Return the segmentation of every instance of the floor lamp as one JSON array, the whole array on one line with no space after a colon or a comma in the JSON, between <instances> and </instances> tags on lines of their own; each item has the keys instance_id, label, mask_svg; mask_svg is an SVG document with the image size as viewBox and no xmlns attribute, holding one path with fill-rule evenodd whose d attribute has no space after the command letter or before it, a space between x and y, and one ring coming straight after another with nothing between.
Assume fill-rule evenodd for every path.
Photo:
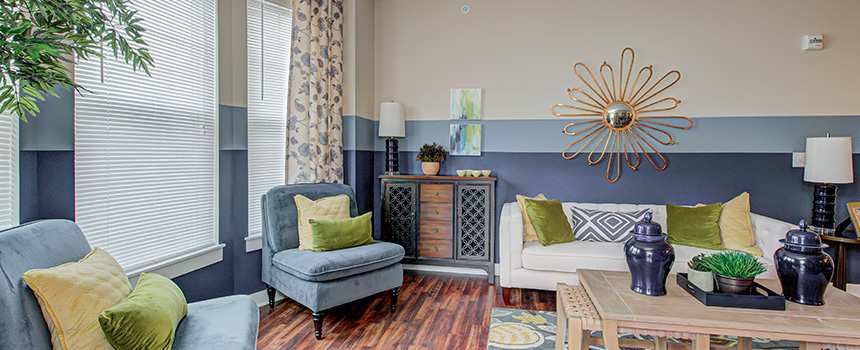
<instances>
[{"instance_id":1,"label":"floor lamp","mask_svg":"<svg viewBox=\"0 0 860 350\"><path fill-rule=\"evenodd\" d=\"M381 102L380 107L378 137L386 137L386 168L385 175L399 175L399 159L398 138L405 137L405 109L403 104L398 102Z\"/></svg>"},{"instance_id":2,"label":"floor lamp","mask_svg":"<svg viewBox=\"0 0 860 350\"><path fill-rule=\"evenodd\" d=\"M853 183L853 165L851 137L830 137L829 132L826 137L815 137L806 139L806 161L804 173L804 181L816 183L814 187L814 196L811 225L816 227L830 229L834 228L837 190L836 184Z\"/></svg>"}]
</instances>

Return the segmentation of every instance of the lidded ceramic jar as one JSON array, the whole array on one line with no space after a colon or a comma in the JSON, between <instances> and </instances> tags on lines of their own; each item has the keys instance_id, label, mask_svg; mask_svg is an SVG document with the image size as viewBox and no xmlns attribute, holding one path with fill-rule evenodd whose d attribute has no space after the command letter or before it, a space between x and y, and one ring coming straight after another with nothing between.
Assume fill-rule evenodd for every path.
<instances>
[{"instance_id":1,"label":"lidded ceramic jar","mask_svg":"<svg viewBox=\"0 0 860 350\"><path fill-rule=\"evenodd\" d=\"M802 304L811 305L823 305L825 291L833 274L833 262L830 256L822 250L829 246L822 243L820 237L815 233L806 231L808 225L802 219L799 224L800 230L791 230L786 233L786 238L778 241L784 245L774 253L774 260L779 280L783 290L784 297L788 300Z\"/></svg>"},{"instance_id":2,"label":"lidded ceramic jar","mask_svg":"<svg viewBox=\"0 0 860 350\"><path fill-rule=\"evenodd\" d=\"M666 294L665 284L675 259L674 249L666 240L666 234L663 233L660 225L651 221L652 217L650 212L645 215L644 221L634 224L633 237L625 243L625 253L628 266L631 276L631 289L638 293L653 296L660 296Z\"/></svg>"}]
</instances>

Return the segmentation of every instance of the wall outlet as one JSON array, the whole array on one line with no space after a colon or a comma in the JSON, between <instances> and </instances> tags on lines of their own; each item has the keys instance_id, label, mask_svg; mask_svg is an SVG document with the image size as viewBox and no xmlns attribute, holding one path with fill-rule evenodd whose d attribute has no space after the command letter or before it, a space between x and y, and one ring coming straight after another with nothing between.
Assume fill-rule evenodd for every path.
<instances>
[{"instance_id":1,"label":"wall outlet","mask_svg":"<svg viewBox=\"0 0 860 350\"><path fill-rule=\"evenodd\" d=\"M805 154L804 152L796 152L792 153L792 167L797 168L804 168L806 159Z\"/></svg>"}]
</instances>

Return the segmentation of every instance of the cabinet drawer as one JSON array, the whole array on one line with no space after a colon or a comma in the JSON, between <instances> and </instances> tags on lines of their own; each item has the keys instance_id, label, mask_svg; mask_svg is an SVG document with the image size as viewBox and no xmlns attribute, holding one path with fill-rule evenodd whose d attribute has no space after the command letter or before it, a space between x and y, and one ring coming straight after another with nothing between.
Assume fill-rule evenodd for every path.
<instances>
[{"instance_id":1,"label":"cabinet drawer","mask_svg":"<svg viewBox=\"0 0 860 350\"><path fill-rule=\"evenodd\" d=\"M420 239L433 239L452 240L453 224L451 221L441 221L423 220L420 225Z\"/></svg>"},{"instance_id":2,"label":"cabinet drawer","mask_svg":"<svg viewBox=\"0 0 860 350\"><path fill-rule=\"evenodd\" d=\"M420 200L423 202L443 202L448 203L452 202L453 194L453 184L420 184Z\"/></svg>"},{"instance_id":3,"label":"cabinet drawer","mask_svg":"<svg viewBox=\"0 0 860 350\"><path fill-rule=\"evenodd\" d=\"M419 246L419 254L421 257L432 258L446 258L448 259L453 258L453 253L452 240L421 239Z\"/></svg>"},{"instance_id":4,"label":"cabinet drawer","mask_svg":"<svg viewBox=\"0 0 860 350\"><path fill-rule=\"evenodd\" d=\"M453 217L453 209L452 211L453 204L449 202L450 203L420 203L420 218L423 224L424 220L442 221L452 221Z\"/></svg>"}]
</instances>

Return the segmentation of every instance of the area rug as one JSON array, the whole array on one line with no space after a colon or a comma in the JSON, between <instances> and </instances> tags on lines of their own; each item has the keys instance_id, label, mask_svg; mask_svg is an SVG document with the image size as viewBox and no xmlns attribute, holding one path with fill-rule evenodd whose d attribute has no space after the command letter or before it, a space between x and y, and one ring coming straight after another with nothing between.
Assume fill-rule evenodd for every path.
<instances>
[{"instance_id":1,"label":"area rug","mask_svg":"<svg viewBox=\"0 0 860 350\"><path fill-rule=\"evenodd\" d=\"M557 313L550 311L539 311L503 308L493 308L491 314L491 321L489 330L487 346L487 350L506 349L529 349L550 350L555 349L556 337L556 329ZM753 338L753 349L784 350L798 349L798 342ZM711 344L723 347L731 347L736 346L737 341L735 337L723 336L711 336ZM654 340L649 336L644 336L625 334L622 337L635 339ZM689 344L689 340L669 338L668 342ZM603 350L603 345L591 345L589 350ZM600 336L601 332L593 332L592 336Z\"/></svg>"}]
</instances>

